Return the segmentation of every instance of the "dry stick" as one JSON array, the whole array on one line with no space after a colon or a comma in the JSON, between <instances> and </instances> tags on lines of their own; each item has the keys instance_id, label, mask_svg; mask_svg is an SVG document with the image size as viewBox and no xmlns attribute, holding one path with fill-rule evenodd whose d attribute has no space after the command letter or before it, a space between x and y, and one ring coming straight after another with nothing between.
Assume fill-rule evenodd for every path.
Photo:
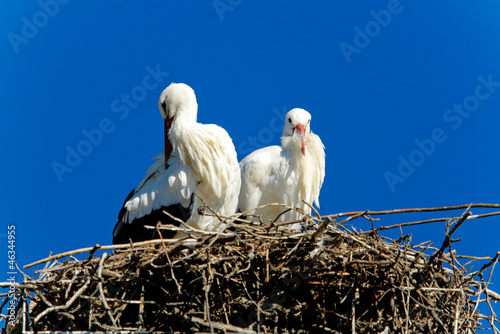
<instances>
[{"instance_id":1,"label":"dry stick","mask_svg":"<svg viewBox=\"0 0 500 334\"><path fill-rule=\"evenodd\" d=\"M488 283L487 283L486 288L487 290L487 288L490 283L493 273L494 270L497 262L498 262L498 258L499 252L497 252L497 256L496 256L494 261L493 262L488 279Z\"/></svg>"},{"instance_id":2,"label":"dry stick","mask_svg":"<svg viewBox=\"0 0 500 334\"><path fill-rule=\"evenodd\" d=\"M266 247L265 254L266 270L266 274L265 281L266 283L270 281L270 268L269 253L269 249L270 248Z\"/></svg>"},{"instance_id":3,"label":"dry stick","mask_svg":"<svg viewBox=\"0 0 500 334\"><path fill-rule=\"evenodd\" d=\"M305 238L300 238L297 242L295 246L289 251L284 255L282 259L288 258L293 252L295 252L300 244L303 240Z\"/></svg>"},{"instance_id":4,"label":"dry stick","mask_svg":"<svg viewBox=\"0 0 500 334\"><path fill-rule=\"evenodd\" d=\"M492 299L496 301L500 301L500 294L497 293L487 288L486 287L485 292L491 299Z\"/></svg>"},{"instance_id":5,"label":"dry stick","mask_svg":"<svg viewBox=\"0 0 500 334\"><path fill-rule=\"evenodd\" d=\"M336 219L326 218L317 230L313 233L312 238L315 240L322 234L324 230L332 221L335 222L336 222Z\"/></svg>"},{"instance_id":6,"label":"dry stick","mask_svg":"<svg viewBox=\"0 0 500 334\"><path fill-rule=\"evenodd\" d=\"M168 261L170 267L171 275L173 279L176 284L178 291L179 295L180 294L182 293L181 288L178 282L174 273L173 265L168 253L168 251L165 251L165 254ZM163 238L161 233L159 233L160 239L161 239L163 248L166 249L166 246ZM157 227L161 224L159 223L158 223ZM143 306L142 304L141 306Z\"/></svg>"},{"instance_id":7,"label":"dry stick","mask_svg":"<svg viewBox=\"0 0 500 334\"><path fill-rule=\"evenodd\" d=\"M460 292L463 290L459 288L446 288L432 287L408 286L394 286L394 289L402 290L415 291L428 291L447 292Z\"/></svg>"},{"instance_id":8,"label":"dry stick","mask_svg":"<svg viewBox=\"0 0 500 334\"><path fill-rule=\"evenodd\" d=\"M402 223L391 225L385 226L381 226L377 228L370 230L362 232L360 233L369 233L382 231L392 229L405 227L409 226L413 226L437 222L441 222L449 220L449 218L433 218L435 219L430 219L417 221Z\"/></svg>"},{"instance_id":9,"label":"dry stick","mask_svg":"<svg viewBox=\"0 0 500 334\"><path fill-rule=\"evenodd\" d=\"M205 270L202 270L201 272L203 280L204 301L203 302L203 320L208 321L211 333L212 331L213 333L213 328L211 324L209 313L209 309L208 294L209 289L208 286L208 280L206 276Z\"/></svg>"},{"instance_id":10,"label":"dry stick","mask_svg":"<svg viewBox=\"0 0 500 334\"><path fill-rule=\"evenodd\" d=\"M378 219L372 218L369 214L367 215L363 215L363 218L370 221L372 228L373 232L375 230L374 223L374 221L379 221L380 219L379 217Z\"/></svg>"},{"instance_id":11,"label":"dry stick","mask_svg":"<svg viewBox=\"0 0 500 334\"><path fill-rule=\"evenodd\" d=\"M329 217L333 218L346 216L350 216L358 214L362 212L372 215L396 214L401 213L427 212L444 211L464 209L471 208L500 208L500 204L480 203L470 203L472 204L467 204L452 206L448 206L428 208L419 208L397 209L390 210L372 211L358 211L348 212L322 216L322 219Z\"/></svg>"},{"instance_id":12,"label":"dry stick","mask_svg":"<svg viewBox=\"0 0 500 334\"><path fill-rule=\"evenodd\" d=\"M336 223L336 218L333 219L329 217L324 218L324 220L322 224L318 230L313 234L313 238L317 238L320 234L324 232L324 230L331 222L335 222L338 227L340 227L349 233L351 232L342 225L346 223L347 222L356 219L364 215L367 211L364 211L364 212L351 216L338 223Z\"/></svg>"},{"instance_id":13,"label":"dry stick","mask_svg":"<svg viewBox=\"0 0 500 334\"><path fill-rule=\"evenodd\" d=\"M194 193L203 203L205 207L209 209L212 213L214 215L219 219L219 223L215 226L215 230L216 229L228 219L226 218L222 219L221 215L220 215L208 205L207 204L198 194ZM218 231L219 235L222 231Z\"/></svg>"},{"instance_id":14,"label":"dry stick","mask_svg":"<svg viewBox=\"0 0 500 334\"><path fill-rule=\"evenodd\" d=\"M246 216L250 214L250 212L259 210L267 207L274 206L280 206L288 208L292 208L288 206L280 203L270 203L268 204L261 205L253 209L250 209L240 213L235 214L234 216L237 217Z\"/></svg>"},{"instance_id":15,"label":"dry stick","mask_svg":"<svg viewBox=\"0 0 500 334\"><path fill-rule=\"evenodd\" d=\"M182 225L188 228L172 228L168 226L149 226L145 225L144 227L148 229L165 229L184 232L184 233L189 235L189 237L182 238L166 239L164 240L172 240L174 244L176 240L177 241L185 241L187 242L194 239L197 240L196 236L201 236L206 235L210 236L219 235L231 235L227 233L223 233L223 231L218 231L220 232L214 231L202 230L194 228L195 227L190 226L183 222ZM165 211L163 213L172 218L176 217ZM190 232L194 232L196 235L189 233Z\"/></svg>"},{"instance_id":16,"label":"dry stick","mask_svg":"<svg viewBox=\"0 0 500 334\"><path fill-rule=\"evenodd\" d=\"M489 299L489 297L486 293L486 297L485 300L487 303L489 307L491 314L491 316L490 317L486 317L492 328L495 332L496 334L498 331L494 323L496 315L493 309ZM485 282L481 274L481 281L482 285L486 288L489 284L491 282ZM490 279L491 277L491 272L490 274ZM492 270L494 269L493 267Z\"/></svg>"},{"instance_id":17,"label":"dry stick","mask_svg":"<svg viewBox=\"0 0 500 334\"><path fill-rule=\"evenodd\" d=\"M65 298L68 298L70 292L73 284L76 279L78 278L79 270L75 270L75 275L74 273L73 277L69 283L65 293Z\"/></svg>"},{"instance_id":18,"label":"dry stick","mask_svg":"<svg viewBox=\"0 0 500 334\"><path fill-rule=\"evenodd\" d=\"M488 295L486 293L486 301L489 307L491 315L488 320L489 320L491 326L495 331L496 332L498 331L494 323L496 321L498 322L497 318L496 320L496 315L491 304L490 300ZM485 283L481 276L481 280L484 286L487 287L490 282Z\"/></svg>"},{"instance_id":19,"label":"dry stick","mask_svg":"<svg viewBox=\"0 0 500 334\"><path fill-rule=\"evenodd\" d=\"M204 205L203 207L204 207L208 208L212 213L214 215L218 218L221 223L223 220L220 215L207 204L203 199L203 198L196 193L194 193L196 196L197 197L201 200ZM200 206L198 210L200 210L202 207Z\"/></svg>"},{"instance_id":20,"label":"dry stick","mask_svg":"<svg viewBox=\"0 0 500 334\"><path fill-rule=\"evenodd\" d=\"M176 284L178 291L179 294L183 293L182 292L181 286L179 284L178 279L177 281L176 277L174 273L174 270L172 262L170 259L168 252L165 252L167 259L168 260L171 273L172 278Z\"/></svg>"},{"instance_id":21,"label":"dry stick","mask_svg":"<svg viewBox=\"0 0 500 334\"><path fill-rule=\"evenodd\" d=\"M449 249L449 256L451 260L450 264L452 267L454 275L455 280L457 279L457 272L460 270L460 272L463 272L465 269L465 267L460 264L456 258L455 255L456 252L452 250L451 244L450 242ZM455 284L459 286L459 282L455 281ZM460 269L458 269L456 266L457 263L459 267L460 265Z\"/></svg>"},{"instance_id":22,"label":"dry stick","mask_svg":"<svg viewBox=\"0 0 500 334\"><path fill-rule=\"evenodd\" d=\"M153 304L151 305L157 304L156 302L152 301L129 300L126 300L114 298L105 297L106 301L114 302L118 303L127 304ZM101 300L101 298L93 297L91 296L81 295L80 298L94 301ZM167 303L165 303L165 305L170 305Z\"/></svg>"},{"instance_id":23,"label":"dry stick","mask_svg":"<svg viewBox=\"0 0 500 334\"><path fill-rule=\"evenodd\" d=\"M490 302L490 297L486 291L487 291L488 287L490 284L494 269L495 269L496 264L498 261L498 257L496 257L489 274L488 280L485 284L483 283L485 287L485 290L486 300L490 309L491 315L491 320L490 322L492 326L492 328L496 328L494 324L495 319L496 315L495 312L494 312ZM498 256L498 251L497 254ZM482 276L481 279L482 281Z\"/></svg>"},{"instance_id":24,"label":"dry stick","mask_svg":"<svg viewBox=\"0 0 500 334\"><path fill-rule=\"evenodd\" d=\"M108 304L104 295L104 293L102 285L103 278L102 277L102 270L103 264L108 254L104 253L103 253L99 262L98 268L97 271L97 275L99 279L98 286L99 293L104 307L114 327L117 328L116 322L111 312L111 309Z\"/></svg>"},{"instance_id":25,"label":"dry stick","mask_svg":"<svg viewBox=\"0 0 500 334\"><path fill-rule=\"evenodd\" d=\"M435 321L437 321L440 325L443 330L448 334L449 332L446 328L439 316L437 315L435 311L431 309L430 312Z\"/></svg>"},{"instance_id":26,"label":"dry stick","mask_svg":"<svg viewBox=\"0 0 500 334\"><path fill-rule=\"evenodd\" d=\"M419 302L414 299L412 300L416 301L421 307L423 307L427 310L428 310L432 317L441 327L447 334L449 333L445 326L438 315L436 313L436 309L432 307L431 308L431 304L427 298L420 293L422 292L417 290L418 295L419 294L423 301L425 301L428 306L421 304L423 303L418 303Z\"/></svg>"},{"instance_id":27,"label":"dry stick","mask_svg":"<svg viewBox=\"0 0 500 334\"><path fill-rule=\"evenodd\" d=\"M78 290L76 292L72 297L71 299L67 301L64 305L61 305L55 306L48 308L42 312L34 319L34 323L36 323L44 316L50 312L61 309L65 309L69 308L76 299L83 293L90 283L90 277L89 277L84 285Z\"/></svg>"},{"instance_id":28,"label":"dry stick","mask_svg":"<svg viewBox=\"0 0 500 334\"><path fill-rule=\"evenodd\" d=\"M53 307L53 305L50 301L49 302L46 298L37 288L35 291L35 293L44 303L50 307Z\"/></svg>"},{"instance_id":29,"label":"dry stick","mask_svg":"<svg viewBox=\"0 0 500 334\"><path fill-rule=\"evenodd\" d=\"M446 236L441 247L438 251L434 253L428 261L426 267L427 269L432 265L436 258L441 257L441 256L446 248L451 244L450 239L452 235L458 228L462 223L466 221L469 216L471 215L471 211L466 211L459 219L451 229L450 231L446 233Z\"/></svg>"},{"instance_id":30,"label":"dry stick","mask_svg":"<svg viewBox=\"0 0 500 334\"><path fill-rule=\"evenodd\" d=\"M478 275L482 275L482 271L483 272L490 266L497 263L500 253L498 251L496 255L493 259L493 260L483 266L480 270L473 274L470 278L471 279ZM482 302L480 299L481 294L486 292L485 291L482 284L479 284L477 295L477 300L475 301L475 305L473 310L471 316L475 314L479 305L480 302Z\"/></svg>"},{"instance_id":31,"label":"dry stick","mask_svg":"<svg viewBox=\"0 0 500 334\"><path fill-rule=\"evenodd\" d=\"M27 302L27 295L26 289L23 289L23 298L22 303L23 303L22 307L23 311L22 316L22 332L25 333L27 332L27 324L26 322L28 317Z\"/></svg>"},{"instance_id":32,"label":"dry stick","mask_svg":"<svg viewBox=\"0 0 500 334\"><path fill-rule=\"evenodd\" d=\"M145 304L144 305L145 297L145 284L142 284L141 287L140 296L139 298L141 303L139 305L139 309L138 316L139 320L138 325L139 323L139 329L143 329L144 328L144 324Z\"/></svg>"},{"instance_id":33,"label":"dry stick","mask_svg":"<svg viewBox=\"0 0 500 334\"><path fill-rule=\"evenodd\" d=\"M33 266L40 264L72 255L88 252L94 249L95 245L94 247L88 247L66 252L50 256L45 259L39 260L30 264L23 266L24 269L27 269ZM131 248L130 244L118 244L120 245L99 246L99 250L123 249ZM151 240L134 243L132 244L134 247L138 247L148 245L153 245L161 242L160 238L159 239ZM177 239L169 239L173 242L177 242Z\"/></svg>"},{"instance_id":34,"label":"dry stick","mask_svg":"<svg viewBox=\"0 0 500 334\"><path fill-rule=\"evenodd\" d=\"M309 203L304 200L301 201L304 203L312 209L316 215L317 216L317 220L320 221L322 220L320 215L318 211L317 211L315 207L314 207Z\"/></svg>"},{"instance_id":35,"label":"dry stick","mask_svg":"<svg viewBox=\"0 0 500 334\"><path fill-rule=\"evenodd\" d=\"M483 286L480 284L478 288L477 295L477 299L474 304L475 304L471 314L473 317L476 312L480 302L480 297L483 292Z\"/></svg>"},{"instance_id":36,"label":"dry stick","mask_svg":"<svg viewBox=\"0 0 500 334\"><path fill-rule=\"evenodd\" d=\"M359 213L358 213L347 218L340 222L339 221L339 225L342 225L349 221L356 219L364 215L368 212L370 211L364 211Z\"/></svg>"},{"instance_id":37,"label":"dry stick","mask_svg":"<svg viewBox=\"0 0 500 334\"><path fill-rule=\"evenodd\" d=\"M208 328L211 328L224 331L225 332L243 333L246 334L256 334L258 333L254 331L249 329L244 328L212 321L211 323L210 323L200 318L193 316L184 315L185 319Z\"/></svg>"},{"instance_id":38,"label":"dry stick","mask_svg":"<svg viewBox=\"0 0 500 334\"><path fill-rule=\"evenodd\" d=\"M276 224L276 223L281 216L290 211L293 211L293 208L289 207L284 211L279 214L271 223L271 225L272 225ZM279 224L276 225L280 226L279 225ZM287 206L283 206L286 207L287 207ZM284 223L283 221L282 223Z\"/></svg>"},{"instance_id":39,"label":"dry stick","mask_svg":"<svg viewBox=\"0 0 500 334\"><path fill-rule=\"evenodd\" d=\"M164 210L162 212L170 218L177 222L181 225L185 227L187 229L193 231L197 233L203 232L205 231L199 230L187 224L183 221L177 217ZM152 227L155 228L157 227Z\"/></svg>"},{"instance_id":40,"label":"dry stick","mask_svg":"<svg viewBox=\"0 0 500 334\"><path fill-rule=\"evenodd\" d=\"M493 259L489 262L483 265L480 270L472 274L469 279L471 279L483 273L486 269L494 264L498 261L500 254L500 252L497 252L497 253Z\"/></svg>"},{"instance_id":41,"label":"dry stick","mask_svg":"<svg viewBox=\"0 0 500 334\"><path fill-rule=\"evenodd\" d=\"M386 230L403 227L409 226L413 226L417 225L437 222L441 222L449 220L449 218L433 218L435 219L430 219L411 222L397 224L385 226L381 226L375 229L375 232ZM469 220L483 218L500 215L500 211L497 211L493 212L482 214L472 215L472 214L466 219ZM374 232L371 230L369 231L361 232L363 233L369 233Z\"/></svg>"},{"instance_id":42,"label":"dry stick","mask_svg":"<svg viewBox=\"0 0 500 334\"><path fill-rule=\"evenodd\" d=\"M299 213L304 216L311 217L312 219L312 216L308 215L304 212L298 208L294 208L290 206L283 204L277 203L273 203L269 205L278 206L280 206L288 209L284 211L279 214L268 228L277 227L287 225L289 225L302 222L303 220L286 221L280 222L277 223L277 221L281 216L290 211L295 211Z\"/></svg>"},{"instance_id":43,"label":"dry stick","mask_svg":"<svg viewBox=\"0 0 500 334\"><path fill-rule=\"evenodd\" d=\"M357 287L353 295L352 304L352 315L351 324L352 334L356 334L356 323L355 304L357 300Z\"/></svg>"},{"instance_id":44,"label":"dry stick","mask_svg":"<svg viewBox=\"0 0 500 334\"><path fill-rule=\"evenodd\" d=\"M410 299L411 291L409 290L408 289L407 294L406 302L404 302L405 308L406 319L405 320L405 329L406 333L408 333L408 329L410 318ZM407 276L405 276L407 284L407 288L408 287L410 286L409 277ZM403 301L404 299L404 293L403 295Z\"/></svg>"},{"instance_id":45,"label":"dry stick","mask_svg":"<svg viewBox=\"0 0 500 334\"><path fill-rule=\"evenodd\" d=\"M459 297L457 302L456 303L455 311L454 330L454 334L458 334L458 330L460 314L460 310L459 308L461 300L464 294L463 290L462 290ZM463 322L462 323L463 325Z\"/></svg>"}]
</instances>

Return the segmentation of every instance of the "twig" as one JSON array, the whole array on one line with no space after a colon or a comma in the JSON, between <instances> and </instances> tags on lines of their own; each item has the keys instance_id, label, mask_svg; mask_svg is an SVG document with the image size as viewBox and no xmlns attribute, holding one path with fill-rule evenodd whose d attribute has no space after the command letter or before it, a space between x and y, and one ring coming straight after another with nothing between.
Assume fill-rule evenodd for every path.
<instances>
[{"instance_id":1,"label":"twig","mask_svg":"<svg viewBox=\"0 0 500 334\"><path fill-rule=\"evenodd\" d=\"M42 312L34 319L34 323L36 323L44 316L50 312L57 311L55 310L65 309L69 308L78 297L83 293L90 283L90 277L89 279L88 277L86 282L81 288L77 290L70 300L69 300L63 305L54 306L46 309L46 310Z\"/></svg>"},{"instance_id":2,"label":"twig","mask_svg":"<svg viewBox=\"0 0 500 334\"><path fill-rule=\"evenodd\" d=\"M372 215L398 214L401 213L427 212L446 211L453 210L457 210L471 208L500 208L500 204L480 203L474 203L470 204L466 204L453 206L449 206L426 208L418 208L398 209L375 211L358 211L348 212L322 216L322 220L326 217L336 218L337 217L349 216L356 215L362 212Z\"/></svg>"},{"instance_id":3,"label":"twig","mask_svg":"<svg viewBox=\"0 0 500 334\"><path fill-rule=\"evenodd\" d=\"M485 294L489 296L492 299L496 301L500 301L500 294L497 293L487 288L485 290Z\"/></svg>"},{"instance_id":4,"label":"twig","mask_svg":"<svg viewBox=\"0 0 500 334\"><path fill-rule=\"evenodd\" d=\"M91 247L88 247L66 252L50 256L44 259L39 260L24 266L23 267L25 270L36 265L55 260L72 255L88 252L94 249L95 246ZM132 244L133 247L138 247L158 244L158 243L162 242L162 239L151 240L138 242L130 244L120 244L116 245L100 246L99 250L124 249L130 249ZM164 242L168 242L175 243L179 241L178 239L163 239Z\"/></svg>"},{"instance_id":5,"label":"twig","mask_svg":"<svg viewBox=\"0 0 500 334\"><path fill-rule=\"evenodd\" d=\"M318 222L322 220L320 215L316 208L312 205L304 200L302 200L303 203L307 205L307 206L311 208L312 211L316 214Z\"/></svg>"},{"instance_id":6,"label":"twig","mask_svg":"<svg viewBox=\"0 0 500 334\"><path fill-rule=\"evenodd\" d=\"M326 218L322 223L318 229L313 233L312 237L313 239L317 239L324 231L327 226L332 222L336 222L336 219Z\"/></svg>"},{"instance_id":7,"label":"twig","mask_svg":"<svg viewBox=\"0 0 500 334\"><path fill-rule=\"evenodd\" d=\"M444 250L448 247L450 243L450 239L452 235L465 220L471 215L471 211L468 211L463 214L451 229L446 235L445 239L441 247L438 251L434 253L428 261L426 267L427 268L432 265L435 260L443 254Z\"/></svg>"},{"instance_id":8,"label":"twig","mask_svg":"<svg viewBox=\"0 0 500 334\"><path fill-rule=\"evenodd\" d=\"M209 322L195 316L187 316L186 314L185 319L186 319L193 322L194 323L202 326L207 328L211 328L228 332L240 333L249 334L258 334L255 331L248 329L232 325L225 324L218 322Z\"/></svg>"},{"instance_id":9,"label":"twig","mask_svg":"<svg viewBox=\"0 0 500 334\"><path fill-rule=\"evenodd\" d=\"M115 320L111 312L111 309L108 304L105 297L102 285L103 278L102 277L102 270L103 264L107 256L107 253L103 253L99 262L99 265L97 271L97 275L99 279L98 286L100 296L104 307L114 327L117 328L117 325Z\"/></svg>"}]
</instances>

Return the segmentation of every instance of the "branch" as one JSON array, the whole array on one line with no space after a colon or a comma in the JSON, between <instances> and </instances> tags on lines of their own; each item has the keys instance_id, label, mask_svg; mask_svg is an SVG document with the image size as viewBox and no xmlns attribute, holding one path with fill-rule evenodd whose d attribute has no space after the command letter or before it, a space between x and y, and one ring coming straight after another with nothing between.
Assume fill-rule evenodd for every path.
<instances>
[{"instance_id":1,"label":"branch","mask_svg":"<svg viewBox=\"0 0 500 334\"><path fill-rule=\"evenodd\" d=\"M427 268L432 265L436 258L441 256L446 248L447 247L449 246L451 242L450 239L453 233L457 230L460 225L466 221L468 217L472 214L470 211L466 211L459 219L455 224L450 231L446 233L446 236L441 247L438 251L434 253L428 261L426 267Z\"/></svg>"},{"instance_id":2,"label":"branch","mask_svg":"<svg viewBox=\"0 0 500 334\"><path fill-rule=\"evenodd\" d=\"M467 204L453 206L449 206L426 208L419 208L397 209L377 211L359 211L348 212L322 216L322 219L329 217L333 218L347 216L356 215L362 212L365 212L366 214L375 215L393 214L404 213L425 212L448 211L453 210L457 210L471 208L500 208L500 204L480 203L473 203Z\"/></svg>"}]
</instances>

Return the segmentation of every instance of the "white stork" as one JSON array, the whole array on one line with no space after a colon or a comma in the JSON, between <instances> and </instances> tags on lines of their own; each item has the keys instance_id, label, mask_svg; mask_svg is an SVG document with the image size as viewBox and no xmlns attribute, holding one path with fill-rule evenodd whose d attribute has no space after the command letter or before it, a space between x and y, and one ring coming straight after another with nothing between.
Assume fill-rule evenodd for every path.
<instances>
[{"instance_id":1,"label":"white stork","mask_svg":"<svg viewBox=\"0 0 500 334\"><path fill-rule=\"evenodd\" d=\"M156 161L146 170L146 175L126 199L118 217L118 221L113 232L113 243L117 244L154 239L158 237L156 229L146 229L144 225L156 226L158 222L179 225L179 222L164 214L164 210L198 230L220 231L225 227L216 217L200 215L197 208L203 204L200 198L220 215L232 215L236 211L241 178L236 152L231 139L226 131L217 125L197 123L197 105L195 93L188 85L180 83L172 83L162 93L159 100L159 108L165 123L165 150L154 157ZM174 234L162 233L165 238ZM176 237L184 236L178 233Z\"/></svg>"},{"instance_id":2,"label":"white stork","mask_svg":"<svg viewBox=\"0 0 500 334\"><path fill-rule=\"evenodd\" d=\"M302 201L312 204L314 203L319 209L319 198L320 190L324 180L325 172L325 157L324 146L319 137L310 130L311 115L306 110L295 108L287 113L281 139L281 146L270 146L255 151L243 159L240 163L242 181L239 199L239 210L244 212L265 204L276 203L282 203L300 209L309 214L312 209ZM269 206L250 213L257 215L262 215L263 221L275 220L286 209L278 206ZM279 217L278 221L298 220L302 217L295 211L289 211ZM293 228L298 229L301 225L295 224Z\"/></svg>"}]
</instances>

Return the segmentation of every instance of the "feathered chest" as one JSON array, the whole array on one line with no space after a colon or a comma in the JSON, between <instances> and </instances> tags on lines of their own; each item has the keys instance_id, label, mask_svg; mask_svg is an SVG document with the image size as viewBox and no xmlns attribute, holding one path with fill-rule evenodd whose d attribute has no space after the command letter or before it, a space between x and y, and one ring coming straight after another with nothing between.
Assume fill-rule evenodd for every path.
<instances>
[{"instance_id":1,"label":"feathered chest","mask_svg":"<svg viewBox=\"0 0 500 334\"><path fill-rule=\"evenodd\" d=\"M219 127L199 124L194 124L189 127L177 127L173 126L170 135L173 146L174 153L178 155L180 160L191 168L197 180L199 193L212 193L219 198L226 188L228 179L231 172L229 164L227 143L224 141L226 136Z\"/></svg>"},{"instance_id":2,"label":"feathered chest","mask_svg":"<svg viewBox=\"0 0 500 334\"><path fill-rule=\"evenodd\" d=\"M281 150L280 158L274 165L273 177L276 188L283 192L280 197L286 198L297 206L302 206L302 200L309 202L307 203L317 202L324 176L324 152L322 146L309 143L305 156L301 151L295 150Z\"/></svg>"}]
</instances>

